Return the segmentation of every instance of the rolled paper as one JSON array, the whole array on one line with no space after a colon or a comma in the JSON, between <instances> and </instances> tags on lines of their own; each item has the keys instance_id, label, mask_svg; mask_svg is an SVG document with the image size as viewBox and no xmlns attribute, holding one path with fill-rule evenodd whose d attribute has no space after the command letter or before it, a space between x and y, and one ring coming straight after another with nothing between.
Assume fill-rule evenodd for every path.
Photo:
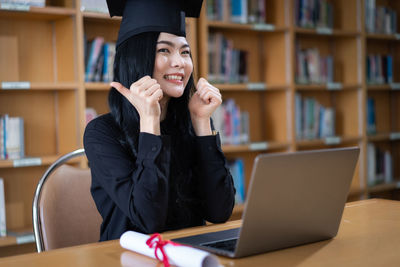
<instances>
[{"instance_id":1,"label":"rolled paper","mask_svg":"<svg viewBox=\"0 0 400 267\"><path fill-rule=\"evenodd\" d=\"M175 244L168 243L163 247L166 254L171 265L190 267L215 267L220 266L217 257L205 251L184 245ZM155 251L155 249L149 247L146 243L150 236L140 233L132 231L127 231L121 236L120 241L120 245L124 248L144 255L156 259L155 253L157 253L158 258L163 259L163 256L160 250Z\"/></svg>"}]
</instances>

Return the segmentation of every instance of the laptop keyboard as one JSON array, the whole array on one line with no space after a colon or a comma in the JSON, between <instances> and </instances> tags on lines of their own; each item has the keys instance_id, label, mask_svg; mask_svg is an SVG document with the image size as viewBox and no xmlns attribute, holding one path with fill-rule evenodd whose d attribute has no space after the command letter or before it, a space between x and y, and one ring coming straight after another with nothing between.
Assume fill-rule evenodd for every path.
<instances>
[{"instance_id":1,"label":"laptop keyboard","mask_svg":"<svg viewBox=\"0 0 400 267\"><path fill-rule=\"evenodd\" d=\"M235 250L237 241L237 238L233 238L235 239L230 239L221 241L217 241L208 243L204 243L200 245L204 246L219 249L231 251L233 252Z\"/></svg>"}]
</instances>

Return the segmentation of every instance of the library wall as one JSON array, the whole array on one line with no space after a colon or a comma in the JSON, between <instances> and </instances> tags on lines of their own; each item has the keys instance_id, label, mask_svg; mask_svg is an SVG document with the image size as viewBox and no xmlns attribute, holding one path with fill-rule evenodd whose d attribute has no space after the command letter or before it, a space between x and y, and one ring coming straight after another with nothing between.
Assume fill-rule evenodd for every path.
<instances>
[{"instance_id":1,"label":"library wall","mask_svg":"<svg viewBox=\"0 0 400 267\"><path fill-rule=\"evenodd\" d=\"M190 44L195 65L195 78L205 77L221 90L224 102L213 119L222 138L224 152L230 163L237 188L241 188L232 218L240 218L254 160L261 153L290 152L318 149L358 146L361 150L348 199L353 200L374 197L400 199L400 45L399 22L400 2L393 0L314 0L266 0L232 1L238 4L248 2L249 6L235 6L234 12L229 5L231 1L205 0L199 20L187 19L187 38ZM44 7L28 7L21 11L6 5L0 0L0 115L23 119L23 149L17 158L0 157L0 178L3 178L7 229L9 233L0 238L0 256L30 246L18 244L19 240L32 241L31 203L35 186L46 168L60 156L82 146L82 137L87 120L109 111L107 99L113 69L104 66L105 57L112 67L112 47L117 37L120 20L95 11L106 11L105 0L92 7L83 0L46 1ZM94 40L101 52L90 62ZM109 47L108 58L104 54L104 43Z\"/></svg>"}]
</instances>

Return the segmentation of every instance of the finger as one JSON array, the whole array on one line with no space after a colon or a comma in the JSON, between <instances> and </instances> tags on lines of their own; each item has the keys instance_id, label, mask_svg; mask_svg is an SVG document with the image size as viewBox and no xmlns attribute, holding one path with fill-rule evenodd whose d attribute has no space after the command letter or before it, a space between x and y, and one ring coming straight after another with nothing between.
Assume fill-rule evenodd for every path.
<instances>
[{"instance_id":1,"label":"finger","mask_svg":"<svg viewBox=\"0 0 400 267\"><path fill-rule=\"evenodd\" d=\"M201 98L204 102L209 103L221 103L222 101L221 97L217 94L216 94L213 92L210 91L208 92Z\"/></svg>"},{"instance_id":2,"label":"finger","mask_svg":"<svg viewBox=\"0 0 400 267\"><path fill-rule=\"evenodd\" d=\"M149 88L144 91L144 94L147 96L149 96L153 94L156 90L160 89L160 85L157 83L155 84L154 84Z\"/></svg>"},{"instance_id":3,"label":"finger","mask_svg":"<svg viewBox=\"0 0 400 267\"><path fill-rule=\"evenodd\" d=\"M208 83L208 81L204 78L202 77L198 80L196 88L197 87L198 88L202 85L206 83Z\"/></svg>"},{"instance_id":4,"label":"finger","mask_svg":"<svg viewBox=\"0 0 400 267\"><path fill-rule=\"evenodd\" d=\"M201 91L199 91L199 95L201 98L205 96L204 95L208 93L208 92L212 92L214 94L218 97L221 97L221 95L218 89L216 90L210 89L212 88L206 87L208 88L201 89Z\"/></svg>"},{"instance_id":5,"label":"finger","mask_svg":"<svg viewBox=\"0 0 400 267\"><path fill-rule=\"evenodd\" d=\"M153 79L149 79L145 81L137 88L138 92L144 92L153 86L153 85L158 84L157 81L158 80Z\"/></svg>"},{"instance_id":6,"label":"finger","mask_svg":"<svg viewBox=\"0 0 400 267\"><path fill-rule=\"evenodd\" d=\"M136 86L140 86L141 85L146 81L151 79L152 78L148 75L147 75L145 76L144 76L138 80L134 83Z\"/></svg>"},{"instance_id":7,"label":"finger","mask_svg":"<svg viewBox=\"0 0 400 267\"><path fill-rule=\"evenodd\" d=\"M156 101L160 101L163 97L163 91L160 89L159 89L155 91L150 97L154 100Z\"/></svg>"},{"instance_id":8,"label":"finger","mask_svg":"<svg viewBox=\"0 0 400 267\"><path fill-rule=\"evenodd\" d=\"M198 93L202 93L200 92L204 90L209 90L213 91L217 93L220 93L220 90L209 83L204 79L200 82L200 80L198 84L197 91Z\"/></svg>"},{"instance_id":9,"label":"finger","mask_svg":"<svg viewBox=\"0 0 400 267\"><path fill-rule=\"evenodd\" d=\"M129 98L130 91L120 83L118 82L111 82L110 85L111 86L113 87L124 96L127 98Z\"/></svg>"}]
</instances>

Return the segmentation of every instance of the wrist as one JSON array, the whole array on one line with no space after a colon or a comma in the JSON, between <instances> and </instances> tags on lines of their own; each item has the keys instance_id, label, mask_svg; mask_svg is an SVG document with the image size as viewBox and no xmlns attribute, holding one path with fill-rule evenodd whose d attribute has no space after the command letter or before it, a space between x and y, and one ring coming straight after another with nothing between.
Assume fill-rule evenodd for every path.
<instances>
[{"instance_id":1,"label":"wrist","mask_svg":"<svg viewBox=\"0 0 400 267\"><path fill-rule=\"evenodd\" d=\"M140 121L140 132L144 132L153 134L158 135L160 135L160 123L159 118L141 118Z\"/></svg>"},{"instance_id":2,"label":"wrist","mask_svg":"<svg viewBox=\"0 0 400 267\"><path fill-rule=\"evenodd\" d=\"M203 119L198 118L196 119L192 118L192 122L195 133L198 136L206 136L211 135L213 134L211 128L210 118L201 118Z\"/></svg>"}]
</instances>

